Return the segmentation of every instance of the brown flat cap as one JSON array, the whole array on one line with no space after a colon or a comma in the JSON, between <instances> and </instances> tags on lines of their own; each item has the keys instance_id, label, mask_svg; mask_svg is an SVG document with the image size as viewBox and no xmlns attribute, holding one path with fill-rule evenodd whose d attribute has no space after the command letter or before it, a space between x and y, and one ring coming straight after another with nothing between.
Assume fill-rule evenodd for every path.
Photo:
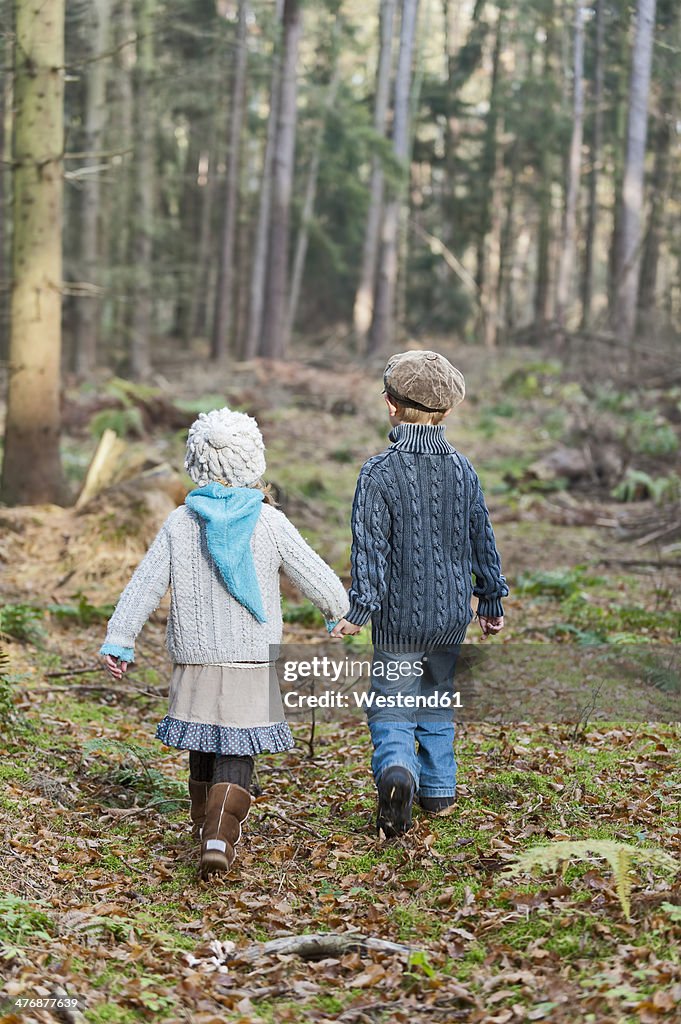
<instances>
[{"instance_id":1,"label":"brown flat cap","mask_svg":"<svg viewBox=\"0 0 681 1024\"><path fill-rule=\"evenodd\" d=\"M443 412L460 403L465 396L465 381L462 373L443 356L433 351L412 350L394 355L389 360L384 373L384 385L386 393L402 406L414 408L429 412Z\"/></svg>"}]
</instances>

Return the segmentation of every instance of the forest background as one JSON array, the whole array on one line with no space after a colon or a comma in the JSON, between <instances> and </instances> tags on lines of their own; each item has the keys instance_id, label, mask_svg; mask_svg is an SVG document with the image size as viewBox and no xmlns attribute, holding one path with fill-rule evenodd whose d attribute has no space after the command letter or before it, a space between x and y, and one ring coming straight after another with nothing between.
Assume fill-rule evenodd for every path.
<instances>
[{"instance_id":1,"label":"forest background","mask_svg":"<svg viewBox=\"0 0 681 1024\"><path fill-rule=\"evenodd\" d=\"M8 1020L54 1020L49 1008L17 1006L16 999L77 996L73 1020L407 1021L647 1023L675 1019L681 1002L678 781L681 375L680 117L681 9L673 0L380 0L282 0L87 0L1 0L0 367L4 429L0 519L0 716L4 747L0 799L0 1009ZM348 582L349 513L358 466L387 443L380 373L388 354L407 347L440 349L466 373L468 399L448 422L448 437L480 470L510 587L505 633L482 649L473 626L466 645L470 672L486 679L491 711L458 726L459 802L447 819L418 818L408 839L386 846L374 837L368 737L361 722L295 721L296 750L258 765L257 797L235 874L211 888L196 879L196 853L187 830L186 761L152 739L167 693L163 605L141 638L139 664L113 689L95 657L112 604L159 526L190 488L181 466L187 428L198 412L226 403L256 416L266 438L269 480L278 503ZM319 961L264 950L265 939L311 931L364 934L402 948L347 941ZM321 645L321 618L284 584L286 639ZM536 847L547 871L569 842L554 879L504 872ZM367 634L349 651L368 658Z\"/></svg>"}]
</instances>

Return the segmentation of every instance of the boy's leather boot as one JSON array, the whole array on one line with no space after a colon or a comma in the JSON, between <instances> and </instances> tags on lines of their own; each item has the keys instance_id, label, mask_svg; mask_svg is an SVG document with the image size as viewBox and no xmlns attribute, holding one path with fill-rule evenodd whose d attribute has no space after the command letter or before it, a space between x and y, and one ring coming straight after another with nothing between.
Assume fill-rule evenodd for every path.
<instances>
[{"instance_id":1,"label":"boy's leather boot","mask_svg":"<svg viewBox=\"0 0 681 1024\"><path fill-rule=\"evenodd\" d=\"M250 793L240 786L232 783L218 783L211 786L207 800L205 821L201 835L202 843L200 874L205 877L214 872L228 871L235 860L235 847L241 835L241 825L248 815L251 803Z\"/></svg>"},{"instance_id":2,"label":"boy's leather boot","mask_svg":"<svg viewBox=\"0 0 681 1024\"><path fill-rule=\"evenodd\" d=\"M427 813L431 815L444 816L452 813L455 807L456 799L454 795L443 797L420 797L419 802L422 809Z\"/></svg>"},{"instance_id":3,"label":"boy's leather boot","mask_svg":"<svg viewBox=\"0 0 681 1024\"><path fill-rule=\"evenodd\" d=\"M190 810L190 815L192 823L192 833L195 838L200 838L206 815L206 806L210 787L210 783L203 781L198 781L189 777L189 791L191 803Z\"/></svg>"},{"instance_id":4,"label":"boy's leather boot","mask_svg":"<svg viewBox=\"0 0 681 1024\"><path fill-rule=\"evenodd\" d=\"M415 782L410 772L402 766L390 766L382 773L378 781L378 810L376 826L378 834L382 832L387 839L404 834L412 825L412 808L415 791Z\"/></svg>"}]
</instances>

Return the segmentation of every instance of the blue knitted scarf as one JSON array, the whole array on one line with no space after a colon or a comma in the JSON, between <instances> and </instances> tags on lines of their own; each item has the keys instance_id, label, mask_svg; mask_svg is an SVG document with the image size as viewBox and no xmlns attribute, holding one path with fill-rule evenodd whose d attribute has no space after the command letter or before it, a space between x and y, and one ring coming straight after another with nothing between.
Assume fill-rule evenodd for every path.
<instances>
[{"instance_id":1,"label":"blue knitted scarf","mask_svg":"<svg viewBox=\"0 0 681 1024\"><path fill-rule=\"evenodd\" d=\"M262 507L263 495L261 491L246 487L227 487L212 481L206 486L192 490L185 499L185 504L204 520L207 546L229 593L261 623L266 621L263 602L250 545L251 537Z\"/></svg>"}]
</instances>

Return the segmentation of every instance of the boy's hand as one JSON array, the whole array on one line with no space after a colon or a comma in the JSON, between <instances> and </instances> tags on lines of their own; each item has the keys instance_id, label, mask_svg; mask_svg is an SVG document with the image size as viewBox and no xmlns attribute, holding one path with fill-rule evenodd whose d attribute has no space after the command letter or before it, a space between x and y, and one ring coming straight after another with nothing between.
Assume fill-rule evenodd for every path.
<instances>
[{"instance_id":1,"label":"boy's hand","mask_svg":"<svg viewBox=\"0 0 681 1024\"><path fill-rule=\"evenodd\" d=\"M483 635L482 637L483 641L487 636L499 633L504 626L504 616L499 617L489 618L479 616L479 624Z\"/></svg>"},{"instance_id":2,"label":"boy's hand","mask_svg":"<svg viewBox=\"0 0 681 1024\"><path fill-rule=\"evenodd\" d=\"M112 655L105 655L105 668L113 678L119 680L127 670L128 664L126 661L121 661Z\"/></svg>"},{"instance_id":3,"label":"boy's hand","mask_svg":"<svg viewBox=\"0 0 681 1024\"><path fill-rule=\"evenodd\" d=\"M345 635L356 635L361 632L362 627L358 625L354 624L343 618L336 625L329 635L333 638L341 638Z\"/></svg>"}]
</instances>

